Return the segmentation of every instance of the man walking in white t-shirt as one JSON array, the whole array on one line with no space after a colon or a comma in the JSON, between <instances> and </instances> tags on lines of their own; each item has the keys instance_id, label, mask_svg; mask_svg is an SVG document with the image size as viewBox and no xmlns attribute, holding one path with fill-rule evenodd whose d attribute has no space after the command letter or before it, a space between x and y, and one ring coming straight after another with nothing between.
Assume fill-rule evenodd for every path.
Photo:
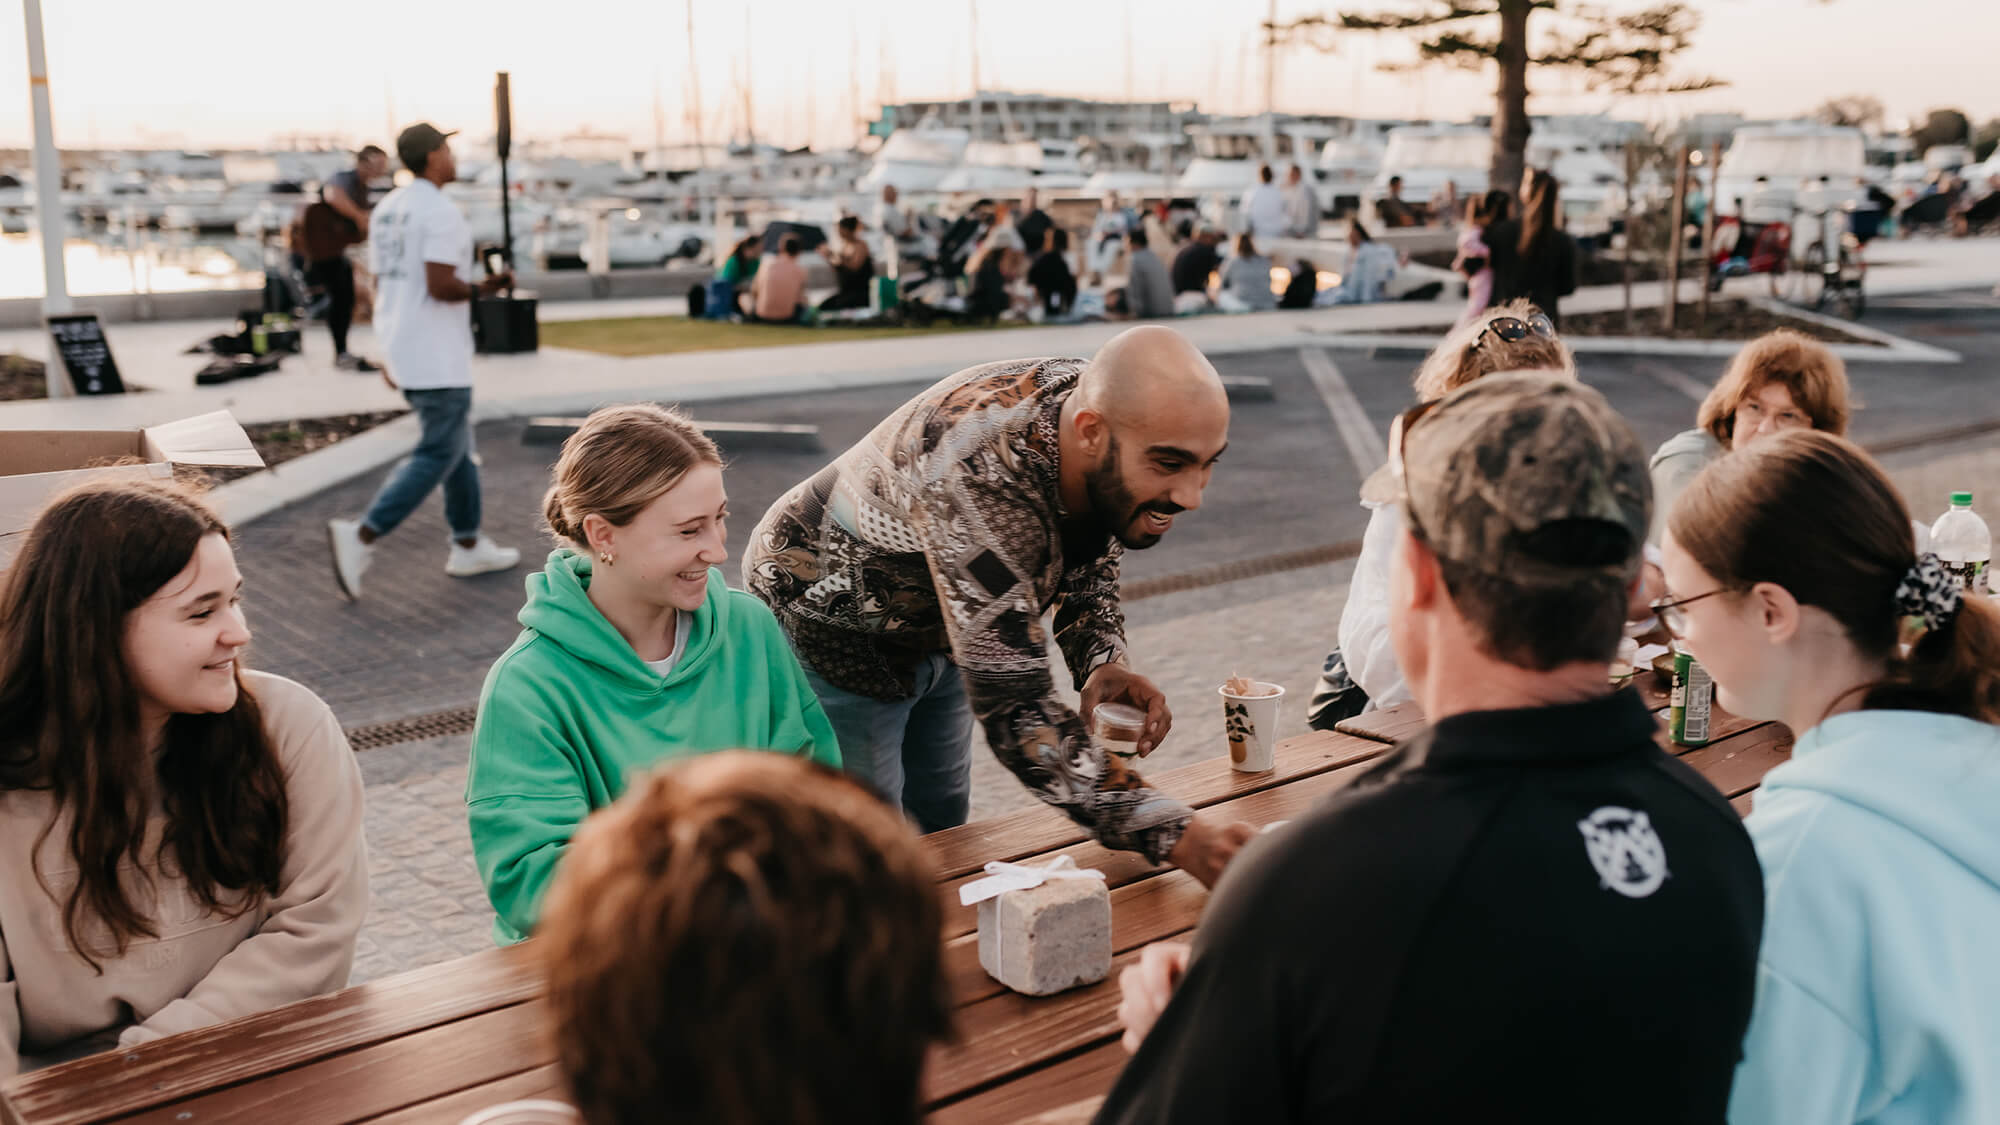
<instances>
[{"instance_id":1,"label":"man walking in white t-shirt","mask_svg":"<svg viewBox=\"0 0 2000 1125\"><path fill-rule=\"evenodd\" d=\"M416 178L384 199L373 212L369 234L370 266L377 279L375 323L389 375L419 417L422 438L410 457L388 478L361 520L330 519L328 531L336 578L349 599L358 598L376 539L391 532L442 482L452 543L446 573L461 578L509 569L520 563L519 550L500 546L480 532L482 498L471 427L473 340L467 302L511 285L510 273L470 282L474 244L464 218L440 189L457 177L447 134L424 122L404 129L397 141L398 155Z\"/></svg>"}]
</instances>

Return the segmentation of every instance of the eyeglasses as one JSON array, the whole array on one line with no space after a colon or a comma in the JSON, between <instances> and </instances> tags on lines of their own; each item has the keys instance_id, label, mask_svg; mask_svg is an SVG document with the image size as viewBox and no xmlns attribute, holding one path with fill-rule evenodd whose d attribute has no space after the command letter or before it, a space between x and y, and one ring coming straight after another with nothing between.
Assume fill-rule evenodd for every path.
<instances>
[{"instance_id":1,"label":"eyeglasses","mask_svg":"<svg viewBox=\"0 0 2000 1125\"><path fill-rule=\"evenodd\" d=\"M1486 335L1490 333L1505 342L1517 342L1532 335L1547 338L1554 338L1556 333L1553 323L1546 315L1538 312L1524 320L1512 317L1499 317L1488 322L1470 344L1468 350L1475 349L1481 345Z\"/></svg>"},{"instance_id":2,"label":"eyeglasses","mask_svg":"<svg viewBox=\"0 0 2000 1125\"><path fill-rule=\"evenodd\" d=\"M1653 602L1650 607L1670 634L1679 636L1685 633L1687 625L1687 617L1682 608L1697 601L1727 592L1729 587L1720 587L1706 593L1678 599L1660 599Z\"/></svg>"},{"instance_id":3,"label":"eyeglasses","mask_svg":"<svg viewBox=\"0 0 2000 1125\"><path fill-rule=\"evenodd\" d=\"M1391 425L1387 450L1389 464L1396 489L1403 499L1404 515L1411 528L1421 535L1422 531L1415 518L1409 503L1405 455L1406 435L1417 423L1438 405L1441 399L1435 399L1419 404L1397 415Z\"/></svg>"}]
</instances>

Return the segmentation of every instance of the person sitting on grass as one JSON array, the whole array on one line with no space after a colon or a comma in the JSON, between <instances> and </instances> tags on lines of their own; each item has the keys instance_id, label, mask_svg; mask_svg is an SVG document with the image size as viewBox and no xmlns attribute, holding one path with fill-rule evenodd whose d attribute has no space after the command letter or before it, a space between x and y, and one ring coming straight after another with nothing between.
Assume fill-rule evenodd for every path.
<instances>
[{"instance_id":1,"label":"person sitting on grass","mask_svg":"<svg viewBox=\"0 0 2000 1125\"><path fill-rule=\"evenodd\" d=\"M760 236L752 235L739 240L716 273L716 280L729 285L728 294L733 307L716 312L718 319L729 314L744 316L755 314L751 299L752 286L758 271L762 254L762 244Z\"/></svg>"},{"instance_id":2,"label":"person sitting on grass","mask_svg":"<svg viewBox=\"0 0 2000 1125\"><path fill-rule=\"evenodd\" d=\"M318 697L297 683L242 666L250 636L228 531L210 507L169 482L116 481L87 484L52 501L36 520L0 591L0 1076L220 1023L345 987L369 900L361 776L339 721Z\"/></svg>"},{"instance_id":3,"label":"person sitting on grass","mask_svg":"<svg viewBox=\"0 0 2000 1125\"><path fill-rule=\"evenodd\" d=\"M1862 450L1833 435L1795 427L1728 455L1703 472L1679 498L1667 521L1662 619L1715 680L1717 704L1738 716L1782 721L1796 738L1789 759L1766 774L1746 824L1763 866L1767 899L1755 1003L1730 1099L1729 1120L1742 1124L1908 1122L1962 1125L2000 1121L2000 965L1990 953L2000 926L2000 647L2000 614L1988 598L1965 593L1935 555L1919 554L1896 486Z\"/></svg>"},{"instance_id":4,"label":"person sitting on grass","mask_svg":"<svg viewBox=\"0 0 2000 1125\"><path fill-rule=\"evenodd\" d=\"M788 233L781 240L778 255L759 270L752 284L752 315L746 319L754 323L799 324L804 322L806 309L805 297L807 277L805 267L798 261L802 243L797 235Z\"/></svg>"},{"instance_id":5,"label":"person sitting on grass","mask_svg":"<svg viewBox=\"0 0 2000 1125\"><path fill-rule=\"evenodd\" d=\"M1259 253L1250 234L1246 232L1238 236L1234 254L1223 269L1222 290L1217 303L1222 310L1228 312L1267 311L1278 307L1277 297L1272 288L1272 264L1269 258Z\"/></svg>"},{"instance_id":6,"label":"person sitting on grass","mask_svg":"<svg viewBox=\"0 0 2000 1125\"><path fill-rule=\"evenodd\" d=\"M536 955L546 977L550 1035L559 1072L584 1125L914 1125L920 1118L920 1085L928 1050L950 1033L950 1002L940 938L942 915L933 870L922 846L898 814L837 773L773 755L727 752L659 769L636 780L631 793L583 826L552 892Z\"/></svg>"},{"instance_id":7,"label":"person sitting on grass","mask_svg":"<svg viewBox=\"0 0 2000 1125\"><path fill-rule=\"evenodd\" d=\"M533 931L549 881L580 822L623 792L629 774L663 760L734 748L764 749L840 765L835 733L771 611L752 595L729 590L716 567L724 561L727 508L721 459L713 443L681 415L651 404L597 410L564 444L544 506L548 524L560 543L542 572L528 578L520 638L494 665L485 681L471 752L466 795L474 857L497 915L493 935L500 944L518 941Z\"/></svg>"},{"instance_id":8,"label":"person sitting on grass","mask_svg":"<svg viewBox=\"0 0 2000 1125\"><path fill-rule=\"evenodd\" d=\"M1068 263L1069 235L1063 228L1051 226L1046 232L1043 249L1030 268L1027 277L1036 292L1038 300L1045 316L1054 319L1069 317L1075 305L1078 289L1077 280Z\"/></svg>"},{"instance_id":9,"label":"person sitting on grass","mask_svg":"<svg viewBox=\"0 0 2000 1125\"><path fill-rule=\"evenodd\" d=\"M836 281L836 292L823 300L818 307L821 312L869 308L870 304L869 284L876 272L874 261L867 245L860 237L861 224L858 217L849 214L840 219L836 227L837 237L821 248L832 268Z\"/></svg>"},{"instance_id":10,"label":"person sitting on grass","mask_svg":"<svg viewBox=\"0 0 2000 1125\"><path fill-rule=\"evenodd\" d=\"M1128 279L1125 288L1124 312L1132 319L1147 319L1171 317L1176 313L1170 275L1165 265L1149 246L1149 238L1144 229L1134 228L1128 234Z\"/></svg>"}]
</instances>

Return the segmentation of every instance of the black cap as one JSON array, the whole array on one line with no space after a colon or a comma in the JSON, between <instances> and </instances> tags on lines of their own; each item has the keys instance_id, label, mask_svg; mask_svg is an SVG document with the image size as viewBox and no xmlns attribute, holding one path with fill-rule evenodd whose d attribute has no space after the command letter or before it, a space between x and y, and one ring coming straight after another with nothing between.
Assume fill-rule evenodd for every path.
<instances>
[{"instance_id":1,"label":"black cap","mask_svg":"<svg viewBox=\"0 0 2000 1125\"><path fill-rule=\"evenodd\" d=\"M421 122L404 129L397 138L397 152L401 161L413 174L422 175L430 155L444 144L449 137L454 136L456 132L444 132L427 122Z\"/></svg>"}]
</instances>

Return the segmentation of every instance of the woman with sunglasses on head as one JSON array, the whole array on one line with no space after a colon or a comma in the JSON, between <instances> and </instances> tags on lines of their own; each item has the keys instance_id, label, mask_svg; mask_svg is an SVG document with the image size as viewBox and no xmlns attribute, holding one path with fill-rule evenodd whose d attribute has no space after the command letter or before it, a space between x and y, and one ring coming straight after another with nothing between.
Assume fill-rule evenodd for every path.
<instances>
[{"instance_id":1,"label":"woman with sunglasses on head","mask_svg":"<svg viewBox=\"0 0 2000 1125\"><path fill-rule=\"evenodd\" d=\"M1824 345L1792 330L1777 330L1747 343L1732 359L1726 371L1699 406L1696 428L1678 434L1661 445L1650 462L1655 494L1655 541L1676 498L1711 461L1774 432L1805 428L1844 436L1850 416L1849 385L1843 361Z\"/></svg>"},{"instance_id":2,"label":"woman with sunglasses on head","mask_svg":"<svg viewBox=\"0 0 2000 1125\"><path fill-rule=\"evenodd\" d=\"M1361 501L1371 512L1338 629L1338 647L1329 655L1308 706L1308 722L1316 729L1325 729L1364 710L1391 706L1411 699L1389 639L1387 617L1390 561L1402 524L1398 507ZM1547 318L1530 304L1518 302L1492 309L1449 333L1419 368L1413 380L1419 403L1435 402L1457 388L1497 371L1557 371L1575 379L1575 361Z\"/></svg>"},{"instance_id":3,"label":"woman with sunglasses on head","mask_svg":"<svg viewBox=\"0 0 2000 1125\"><path fill-rule=\"evenodd\" d=\"M2000 1122L2000 960L1992 955L2000 917L2000 667L2000 613L1988 599L1962 596L1933 555L1917 555L1907 511L1879 467L1854 445L1824 433L1795 428L1740 450L1707 469L1673 505L1664 544L1668 596L1658 605L1663 621L1715 679L1720 705L1743 717L1784 721L1796 736L1792 759L1766 775L1747 823L1764 869L1767 900L1755 1006L1733 1092L1730 1118L1743 1123L1921 1122L1936 1125Z\"/></svg>"},{"instance_id":4,"label":"woman with sunglasses on head","mask_svg":"<svg viewBox=\"0 0 2000 1125\"><path fill-rule=\"evenodd\" d=\"M368 900L362 780L341 727L323 701L295 682L241 667L249 637L227 530L207 506L168 483L118 481L88 485L55 499L40 515L0 587L0 1077L101 1050L132 1045L270 1009L346 985Z\"/></svg>"}]
</instances>

